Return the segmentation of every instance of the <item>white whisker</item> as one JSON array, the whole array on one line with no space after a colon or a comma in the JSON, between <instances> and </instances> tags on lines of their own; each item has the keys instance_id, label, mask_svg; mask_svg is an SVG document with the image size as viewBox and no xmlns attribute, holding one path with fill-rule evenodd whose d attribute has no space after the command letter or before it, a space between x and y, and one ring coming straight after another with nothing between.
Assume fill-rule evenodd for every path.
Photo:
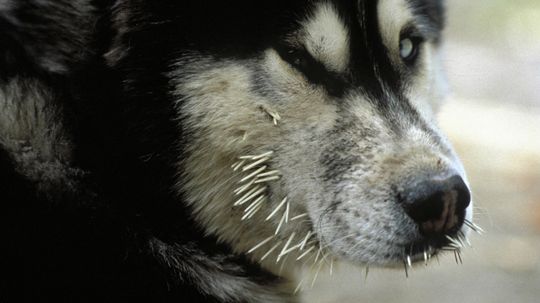
<instances>
[{"instance_id":1,"label":"white whisker","mask_svg":"<svg viewBox=\"0 0 540 303\"><path fill-rule=\"evenodd\" d=\"M485 233L485 231L478 225L466 219L464 220L464 224L465 224L474 231L481 235Z\"/></svg>"}]
</instances>

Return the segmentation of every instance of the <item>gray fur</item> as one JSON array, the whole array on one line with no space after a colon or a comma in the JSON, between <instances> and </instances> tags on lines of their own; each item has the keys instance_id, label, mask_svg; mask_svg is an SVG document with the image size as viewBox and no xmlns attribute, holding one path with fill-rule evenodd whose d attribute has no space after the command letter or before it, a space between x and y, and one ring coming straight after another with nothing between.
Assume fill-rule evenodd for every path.
<instances>
[{"instance_id":1,"label":"gray fur","mask_svg":"<svg viewBox=\"0 0 540 303\"><path fill-rule=\"evenodd\" d=\"M446 139L440 134L434 121L434 113L442 96L438 64L439 43L435 40L425 43L419 71L409 76L402 95L413 101L406 103L388 87L383 101L375 99L360 89L350 91L339 99L328 94L325 90L307 83L305 78L279 57L273 49L267 49L257 58L242 60L215 60L193 53L177 63L173 76L176 92L182 98L178 102L178 111L182 113L183 124L195 138L186 159L179 161L183 179L191 181L179 184L179 190L185 192L197 218L209 233L217 235L240 252L245 252L272 234L279 222L279 216L267 222L265 218L286 195L291 202L292 211L296 214L309 213L309 220L290 223L263 249L252 253L252 258L273 272L292 277L302 268L312 264L289 260L283 261L286 269L283 273L274 259L261 261L261 257L276 241L282 245L294 233L303 235L310 231L317 235L317 241L328 258L336 258L360 264L394 266L402 264L407 245L420 237L415 223L405 213L397 198L407 185L422 176L444 177L453 174L464 175L463 168ZM242 212L231 206L234 202L233 188L241 176L229 170L236 158L246 154L258 154L270 150L276 152L267 165L281 172L282 178L268 185L267 194L271 199L252 221L241 221ZM412 10L399 13L403 20L386 10L380 13L382 32L392 37L383 37L396 70L404 70L399 55L399 34L402 26L415 21ZM313 35L300 34L297 38L300 44L309 43L320 60L326 60L323 51L347 48L347 44L329 46L324 38ZM349 58L344 54L339 64L334 56L326 65L343 72ZM267 115L267 111L279 113L281 119L276 127ZM308 15L315 19L302 23L317 29L317 12ZM334 39L335 43L348 43L346 37ZM324 5L327 10L323 19L327 19L333 8ZM381 101L390 104L383 110L377 106ZM398 1L406 11L410 7L403 1ZM344 24L338 34L348 34ZM336 12L333 23L341 23ZM470 206L466 218L472 215ZM308 41L314 36L319 40ZM381 84L385 80L379 75Z\"/></svg>"},{"instance_id":2,"label":"gray fur","mask_svg":"<svg viewBox=\"0 0 540 303\"><path fill-rule=\"evenodd\" d=\"M13 78L0 88L0 145L9 152L17 164L21 173L32 180L43 183L50 182L58 182L67 180L69 175L75 172L70 166L71 156L71 146L67 135L64 130L60 115L61 109L55 107L54 96L51 90L37 80L18 78Z\"/></svg>"},{"instance_id":3,"label":"gray fur","mask_svg":"<svg viewBox=\"0 0 540 303\"><path fill-rule=\"evenodd\" d=\"M283 52L274 44L247 56L213 56L210 51L190 49L189 40L176 47L172 29L161 25L182 23L146 2L119 0L111 4L105 32L106 47L96 47L100 13L87 1L0 1L0 20L10 29L3 31L14 45L4 50L6 60L14 71L0 81L0 146L14 163L16 172L45 191L53 185L60 189L82 187L72 191L77 203L82 192L90 202L102 197L80 178L81 170L73 167L72 134L92 128L86 125L69 133L63 120L65 100L58 101L57 88L45 84L46 79L59 84L101 51L98 60L119 91L89 97L101 115L111 106L119 121L106 115L107 125L125 127L100 143L119 143L111 154L118 157L129 154L118 170L131 169L132 159L137 173L167 171L172 165L176 175L163 177L173 188L142 188L140 202L125 180L115 192L116 180L109 173L134 181L122 171L99 167L81 150L90 169L96 169L97 188L112 195L98 202L113 219L126 219L126 230L133 228L139 251L151 255L151 268L155 261L182 287L195 287L198 295L226 302L297 302L294 294L338 261L386 267L401 265L411 244L422 239L418 226L406 213L400 199L422 178L466 177L461 164L449 142L438 129L434 116L444 95L439 24L418 13L423 7L407 0L358 1L358 5L376 5L379 33L368 33L379 38L386 65L374 59L367 31L358 33L345 22L359 22L358 27L366 26L366 15L346 19L330 1L315 1L291 25L299 27L281 39L307 53L325 74L351 85L332 93L332 84L314 81L301 69L303 61L286 60ZM139 219L139 212L157 195L162 212L180 196L187 225L194 221L195 239L183 239L176 227L162 227L152 213ZM415 70L407 67L400 55L401 32L413 23L426 37ZM169 46L153 53L154 33L166 28L167 33L160 42ZM38 70L45 79L18 74L17 61L22 58L30 74ZM352 75L355 68L370 74L369 84L361 86ZM171 138L171 144L178 143L178 155L168 155L174 147L148 143ZM152 155L138 162L140 150L124 150L123 142ZM236 192L252 174L257 175L241 196ZM354 46L368 47L360 63ZM388 69L398 73L401 81L390 82ZM167 242L151 233L167 229ZM140 203L127 214L123 213L133 199ZM143 129L144 135L157 137L139 139L133 132ZM157 9L156 15L149 15L140 7ZM466 212L466 219L472 218L472 202ZM36 17L30 23L19 12ZM75 111L86 107L73 100ZM271 178L261 180L258 174L270 173ZM25 53L17 58L15 45ZM213 241L210 248L202 248L208 239ZM143 121L128 116L136 112ZM117 102L106 99L112 96L122 99ZM364 35L360 42L351 34ZM178 119L169 119L169 109ZM158 57L147 61L147 53ZM86 89L99 88L100 82ZM421 258L412 254L413 262Z\"/></svg>"}]
</instances>

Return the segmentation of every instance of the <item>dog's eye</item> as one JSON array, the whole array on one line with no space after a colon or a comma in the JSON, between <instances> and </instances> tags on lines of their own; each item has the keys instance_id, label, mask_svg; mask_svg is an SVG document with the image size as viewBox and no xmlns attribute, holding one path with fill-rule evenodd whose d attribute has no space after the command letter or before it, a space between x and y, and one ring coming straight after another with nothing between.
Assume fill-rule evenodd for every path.
<instances>
[{"instance_id":1,"label":"dog's eye","mask_svg":"<svg viewBox=\"0 0 540 303\"><path fill-rule=\"evenodd\" d=\"M402 39L401 40L399 45L400 51L400 56L405 63L410 64L414 63L414 62L418 55L419 48L420 42L421 44L421 39L416 39L412 37L406 37Z\"/></svg>"},{"instance_id":2,"label":"dog's eye","mask_svg":"<svg viewBox=\"0 0 540 303\"><path fill-rule=\"evenodd\" d=\"M404 59L410 58L413 55L414 51L414 47L415 47L411 39L407 38L406 38L400 41L400 56Z\"/></svg>"},{"instance_id":3,"label":"dog's eye","mask_svg":"<svg viewBox=\"0 0 540 303\"><path fill-rule=\"evenodd\" d=\"M296 49L290 49L286 51L285 59L291 64L300 69L306 68L308 64L308 60L306 56L303 51Z\"/></svg>"},{"instance_id":4,"label":"dog's eye","mask_svg":"<svg viewBox=\"0 0 540 303\"><path fill-rule=\"evenodd\" d=\"M300 47L292 47L288 45L279 44L274 47L282 59L300 71L305 72L312 67L315 63L314 59L311 56L304 48Z\"/></svg>"},{"instance_id":5,"label":"dog's eye","mask_svg":"<svg viewBox=\"0 0 540 303\"><path fill-rule=\"evenodd\" d=\"M304 76L306 80L313 84L325 87L329 94L337 96L343 92L344 88L344 83L340 77L335 73L329 70L320 62L315 59L306 49L301 47L295 48L288 46L283 46L277 45L275 48L281 58L297 71Z\"/></svg>"}]
</instances>

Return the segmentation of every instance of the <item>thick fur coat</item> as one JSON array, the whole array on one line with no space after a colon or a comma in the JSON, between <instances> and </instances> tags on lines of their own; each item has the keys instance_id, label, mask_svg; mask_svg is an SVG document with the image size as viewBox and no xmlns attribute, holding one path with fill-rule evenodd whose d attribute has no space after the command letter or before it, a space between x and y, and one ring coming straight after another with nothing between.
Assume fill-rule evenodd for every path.
<instances>
[{"instance_id":1,"label":"thick fur coat","mask_svg":"<svg viewBox=\"0 0 540 303\"><path fill-rule=\"evenodd\" d=\"M446 246L457 247L446 238L464 239L472 206L463 169L449 143L438 131L433 115L444 92L438 52L444 19L441 1L417 0L341 1L254 1L246 3L224 1L68 0L0 0L0 189L2 236L0 302L44 301L97 302L296 302L301 272L309 268L319 270L340 260L376 266L414 263ZM438 205L417 210L428 201Z\"/></svg>"}]
</instances>

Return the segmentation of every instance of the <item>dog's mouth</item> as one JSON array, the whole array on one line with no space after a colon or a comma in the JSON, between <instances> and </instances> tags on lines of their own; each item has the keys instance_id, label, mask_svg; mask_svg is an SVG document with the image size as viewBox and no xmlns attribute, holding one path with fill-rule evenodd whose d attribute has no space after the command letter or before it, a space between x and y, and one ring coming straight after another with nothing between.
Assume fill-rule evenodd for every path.
<instances>
[{"instance_id":1,"label":"dog's mouth","mask_svg":"<svg viewBox=\"0 0 540 303\"><path fill-rule=\"evenodd\" d=\"M306 268L314 268L316 273L326 265L332 268L333 260L342 260L366 266L376 266L397 268L404 265L408 276L408 270L413 264L428 263L430 259L446 251L454 253L457 261L461 262L461 249L469 245L466 235L467 228L481 232L481 229L466 219L470 196L464 183L460 176L429 180L411 189L415 189L414 195L403 196L400 202L405 208L399 210L402 217L408 216L408 225L399 226L388 220L382 233L375 235L377 228L381 228L381 224L372 218L365 218L372 228L368 230L343 232L348 225L343 223L350 217L353 223L363 222L352 217L354 212L328 207L316 222L312 222L308 211L292 203L287 194L271 190L282 180L283 174L279 171L272 168L274 151L264 151L250 152L238 157L231 167L237 181L233 193L235 199L232 206L238 214L239 221L255 225L262 223L268 233L246 248L246 253L251 255L256 260L265 264L281 264L279 270L294 261ZM346 217L323 216L332 213L352 215ZM337 226L333 233L319 226ZM277 125L279 117L269 114Z\"/></svg>"},{"instance_id":2,"label":"dog's mouth","mask_svg":"<svg viewBox=\"0 0 540 303\"><path fill-rule=\"evenodd\" d=\"M410 249L413 254L422 253L422 254L427 250L436 250L458 248L463 246L467 241L466 235L461 230L464 220L464 215L457 219L460 221L456 226L445 233L440 234L438 233L426 233L424 232L421 239L410 244Z\"/></svg>"},{"instance_id":3,"label":"dog's mouth","mask_svg":"<svg viewBox=\"0 0 540 303\"><path fill-rule=\"evenodd\" d=\"M427 236L420 240L411 243L403 247L403 260L402 260L406 267L410 267L415 263L428 263L431 258L443 252L449 252L454 254L457 263L462 263L461 249L471 245L466 234L465 233L462 228L456 228L443 235ZM481 227L466 219L462 219L464 226L480 235L484 232Z\"/></svg>"},{"instance_id":4,"label":"dog's mouth","mask_svg":"<svg viewBox=\"0 0 540 303\"><path fill-rule=\"evenodd\" d=\"M442 252L447 251L459 254L461 249L469 244L468 240L463 233L459 232L460 233L450 234L433 238L425 239L411 243L403 248L403 261L410 267L412 263L423 262L427 263L432 257L437 255Z\"/></svg>"}]
</instances>

